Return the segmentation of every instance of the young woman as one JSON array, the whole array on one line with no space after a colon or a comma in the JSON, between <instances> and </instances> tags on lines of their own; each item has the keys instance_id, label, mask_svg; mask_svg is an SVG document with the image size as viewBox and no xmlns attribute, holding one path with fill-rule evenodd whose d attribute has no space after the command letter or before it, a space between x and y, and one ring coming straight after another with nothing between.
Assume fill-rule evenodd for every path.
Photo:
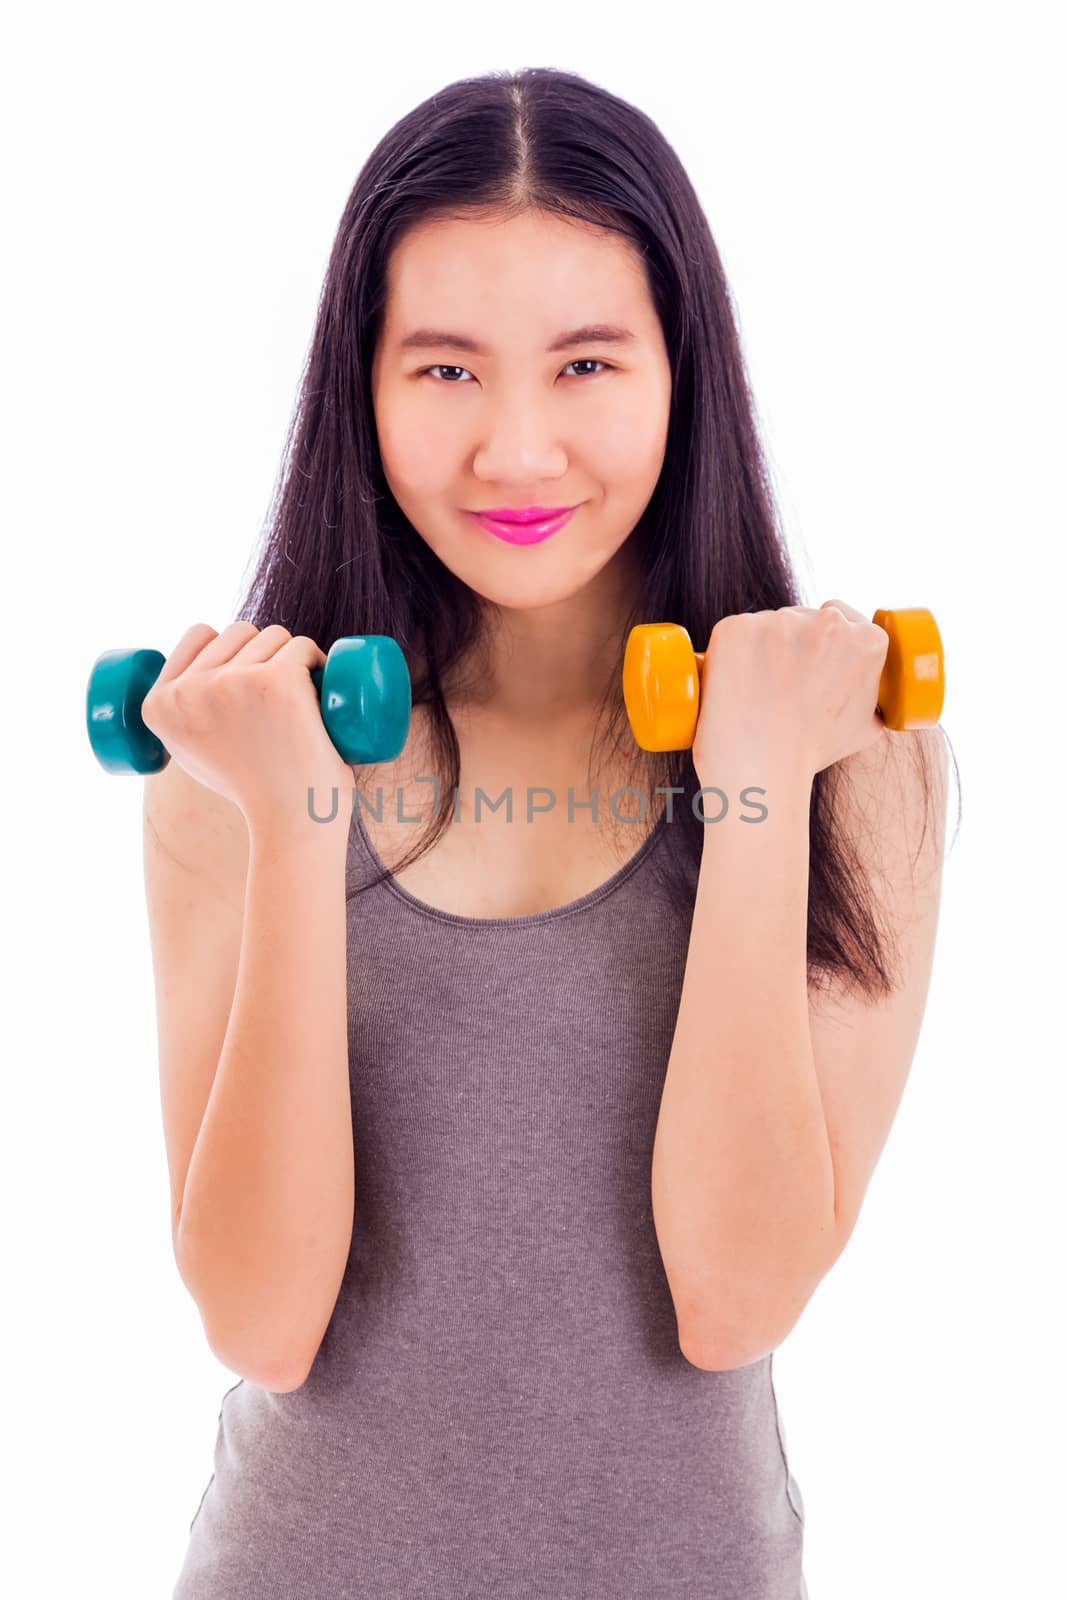
<instances>
[{"instance_id":1,"label":"young woman","mask_svg":"<svg viewBox=\"0 0 1067 1600\"><path fill-rule=\"evenodd\" d=\"M146 858L176 1258L216 1355L240 1377L221 1404L213 1475L194 1518L175 1600L575 1596L795 1600L802 1595L803 1499L788 1466L773 1388L772 1355L845 1245L901 1096L923 1013L937 919L946 777L941 733L889 734L874 709L886 636L844 601L801 607L773 511L727 286L705 218L676 155L645 115L578 76L534 69L462 81L433 96L388 133L359 176L337 233L269 536L238 621L184 634L144 706L174 760L146 785ZM412 732L395 762L350 768L326 736L310 674L340 635L392 634L413 672ZM650 756L636 746L621 697L621 666L629 628L641 621L679 621L708 653L693 749ZM569 511L532 543L485 517Z\"/></svg>"}]
</instances>

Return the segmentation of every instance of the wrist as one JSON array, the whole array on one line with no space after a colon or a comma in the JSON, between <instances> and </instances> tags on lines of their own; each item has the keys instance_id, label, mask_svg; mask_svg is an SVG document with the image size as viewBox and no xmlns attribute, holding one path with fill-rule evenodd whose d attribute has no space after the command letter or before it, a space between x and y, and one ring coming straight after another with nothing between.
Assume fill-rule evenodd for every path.
<instances>
[{"instance_id":1,"label":"wrist","mask_svg":"<svg viewBox=\"0 0 1067 1600\"><path fill-rule=\"evenodd\" d=\"M294 785L282 793L259 799L243 810L251 844L289 850L319 852L332 849L339 850L347 845L352 815L352 788L348 787L325 788L321 785Z\"/></svg>"},{"instance_id":2,"label":"wrist","mask_svg":"<svg viewBox=\"0 0 1067 1600\"><path fill-rule=\"evenodd\" d=\"M773 793L810 791L815 775L813 764L799 748L779 745L772 746L752 739L738 740L729 743L719 742L713 751L693 761L701 787L722 789L732 800L745 787L761 788Z\"/></svg>"}]
</instances>

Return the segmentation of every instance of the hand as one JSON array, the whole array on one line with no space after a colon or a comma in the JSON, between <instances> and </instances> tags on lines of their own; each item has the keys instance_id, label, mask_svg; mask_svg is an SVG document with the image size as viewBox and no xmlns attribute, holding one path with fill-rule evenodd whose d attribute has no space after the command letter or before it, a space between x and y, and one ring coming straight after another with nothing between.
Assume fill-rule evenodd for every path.
<instances>
[{"instance_id":1,"label":"hand","mask_svg":"<svg viewBox=\"0 0 1067 1600\"><path fill-rule=\"evenodd\" d=\"M309 636L293 636L282 625L272 625L260 630L249 621L236 621L219 633L205 624L195 624L184 633L143 701L141 713L145 723L162 741L169 753L193 778L235 803L249 822L319 827L308 814L307 789L312 786L315 815L326 818L332 809L331 787L338 787L338 819L347 819L353 779L353 769L343 760L326 731L311 671L325 664L325 654Z\"/></svg>"},{"instance_id":2,"label":"hand","mask_svg":"<svg viewBox=\"0 0 1067 1600\"><path fill-rule=\"evenodd\" d=\"M723 617L713 629L703 666L699 712L693 747L693 762L701 782L715 783L716 760L739 751L768 763L798 765L811 776L882 738L887 730L876 708L880 677L888 649L888 633L841 600L829 600L818 609L793 606Z\"/></svg>"}]
</instances>

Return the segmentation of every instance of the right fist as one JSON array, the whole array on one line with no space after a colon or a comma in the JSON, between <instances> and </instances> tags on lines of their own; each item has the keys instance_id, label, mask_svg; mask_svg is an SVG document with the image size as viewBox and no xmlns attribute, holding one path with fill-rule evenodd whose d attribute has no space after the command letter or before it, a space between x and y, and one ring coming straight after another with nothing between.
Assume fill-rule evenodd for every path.
<instances>
[{"instance_id":1,"label":"right fist","mask_svg":"<svg viewBox=\"0 0 1067 1600\"><path fill-rule=\"evenodd\" d=\"M143 701L141 719L191 777L238 805L247 820L283 816L288 822L302 817L309 827L307 789L313 786L315 814L327 817L332 809L331 785L339 788L339 808L352 787L353 771L336 750L326 730L311 670L324 666L327 657L313 640L273 624L261 630L249 621L236 621L219 633L204 623L194 624L181 637Z\"/></svg>"}]
</instances>

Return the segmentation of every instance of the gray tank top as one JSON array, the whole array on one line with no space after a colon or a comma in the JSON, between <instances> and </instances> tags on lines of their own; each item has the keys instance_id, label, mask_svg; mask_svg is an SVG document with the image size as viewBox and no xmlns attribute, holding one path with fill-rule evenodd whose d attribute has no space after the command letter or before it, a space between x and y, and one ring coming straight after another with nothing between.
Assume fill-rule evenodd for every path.
<instances>
[{"instance_id":1,"label":"gray tank top","mask_svg":"<svg viewBox=\"0 0 1067 1600\"><path fill-rule=\"evenodd\" d=\"M681 917L652 868L665 820L602 886L558 909L499 920L454 915L426 905L391 878L360 895L351 891L383 870L356 801L348 841L348 1014L357 1203L349 1259L332 1318L304 1385L276 1394L243 1379L222 1396L211 1478L198 1506L172 1600L761 1600L803 1600L803 1501L788 1464L772 1379L772 1356L728 1372L701 1371L683 1357L651 1212L651 1151L683 978L692 910Z\"/></svg>"}]
</instances>

